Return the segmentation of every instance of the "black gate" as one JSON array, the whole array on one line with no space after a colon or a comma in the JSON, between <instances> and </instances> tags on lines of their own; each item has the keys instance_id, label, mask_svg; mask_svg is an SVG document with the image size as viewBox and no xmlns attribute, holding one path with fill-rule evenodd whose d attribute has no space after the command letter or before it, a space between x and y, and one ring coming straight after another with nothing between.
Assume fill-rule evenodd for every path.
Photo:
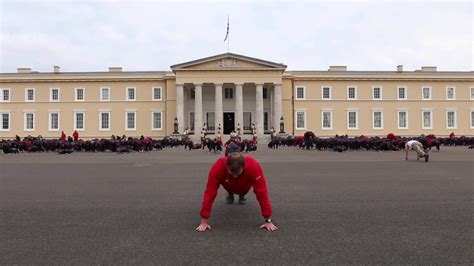
<instances>
[{"instance_id":1,"label":"black gate","mask_svg":"<svg viewBox=\"0 0 474 266\"><path fill-rule=\"evenodd\" d=\"M223 116L224 130L223 134L230 134L235 128L234 117L234 113L232 112L225 112Z\"/></svg>"}]
</instances>

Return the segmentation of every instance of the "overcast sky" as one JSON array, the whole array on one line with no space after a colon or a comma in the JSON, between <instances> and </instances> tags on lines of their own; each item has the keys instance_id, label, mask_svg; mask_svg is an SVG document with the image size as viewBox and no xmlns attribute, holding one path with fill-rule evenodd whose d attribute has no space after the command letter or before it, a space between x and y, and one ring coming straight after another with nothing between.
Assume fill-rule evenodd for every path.
<instances>
[{"instance_id":1,"label":"overcast sky","mask_svg":"<svg viewBox=\"0 0 474 266\"><path fill-rule=\"evenodd\" d=\"M286 64L289 70L327 70L329 65L347 65L349 70L395 70L397 64L403 64L406 70L418 69L422 66L438 66L438 70L473 71L474 52L473 29L473 2L377 2L372 1L330 2L209 1L198 4L193 2L117 1L18 1L0 0L0 72L16 72L17 67L30 67L34 70L44 72L52 71L52 65L60 65L62 71L105 71L110 66L123 66L125 71L154 70L169 70L171 65L227 52L227 44L223 42L226 33L227 15L230 15L230 52Z\"/></svg>"}]
</instances>

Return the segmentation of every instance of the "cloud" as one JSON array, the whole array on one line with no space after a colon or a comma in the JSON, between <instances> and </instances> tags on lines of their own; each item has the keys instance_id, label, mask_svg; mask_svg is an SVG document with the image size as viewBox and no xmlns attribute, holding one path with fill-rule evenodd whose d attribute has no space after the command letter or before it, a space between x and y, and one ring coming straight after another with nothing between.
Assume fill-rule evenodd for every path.
<instances>
[{"instance_id":1,"label":"cloud","mask_svg":"<svg viewBox=\"0 0 474 266\"><path fill-rule=\"evenodd\" d=\"M207 2L199 3L177 2L134 2L112 1L49 2L5 2L1 4L0 72L14 72L17 67L29 67L41 71L50 71L52 65L61 65L66 71L91 71L106 70L108 66L122 66L127 70L169 70L169 65L225 52L228 46L223 42L228 14L230 15L230 48L232 52L287 64L290 70L325 70L330 65L346 65L353 70L393 70L397 64L404 64L406 69L414 69L426 65L437 65L440 70L473 70L472 6L470 2L399 3L389 2L338 2L334 3L322 2Z\"/></svg>"}]
</instances>

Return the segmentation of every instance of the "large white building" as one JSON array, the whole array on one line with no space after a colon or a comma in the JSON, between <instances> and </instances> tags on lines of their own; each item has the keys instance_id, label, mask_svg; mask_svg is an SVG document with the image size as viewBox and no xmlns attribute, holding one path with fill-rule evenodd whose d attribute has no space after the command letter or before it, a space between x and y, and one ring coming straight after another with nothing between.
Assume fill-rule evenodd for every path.
<instances>
[{"instance_id":1,"label":"large white building","mask_svg":"<svg viewBox=\"0 0 474 266\"><path fill-rule=\"evenodd\" d=\"M19 68L17 73L0 73L0 113L1 119L0 138L10 138L16 135L41 135L45 137L56 137L64 130L69 136L73 130L78 130L82 138L108 137L113 134L132 136L164 136L173 133L175 117L181 133L187 126L192 132L197 125L199 130L204 124L211 133L221 124L225 135L239 125L248 133L254 122L260 135L268 133L272 126L278 131L282 117L287 133L301 135L308 130L314 131L319 136L332 136L336 134L361 135L386 135L389 131L399 135L415 135L424 134L447 135L454 131L456 135L474 135L474 75L473 71L457 72L437 71L437 67L423 67L419 70L407 71L400 65L392 71L349 71L346 66L331 66L326 71L286 71L286 65L236 54L226 53L171 66L171 71L126 72L119 67L112 67L106 72L61 72L59 67L54 67L53 72L39 73L27 68Z\"/></svg>"}]
</instances>

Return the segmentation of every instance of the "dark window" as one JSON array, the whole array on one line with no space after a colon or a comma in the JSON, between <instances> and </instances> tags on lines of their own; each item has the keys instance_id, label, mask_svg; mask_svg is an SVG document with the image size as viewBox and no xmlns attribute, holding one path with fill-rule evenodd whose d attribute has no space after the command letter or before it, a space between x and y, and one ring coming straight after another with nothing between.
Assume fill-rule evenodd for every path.
<instances>
[{"instance_id":1,"label":"dark window","mask_svg":"<svg viewBox=\"0 0 474 266\"><path fill-rule=\"evenodd\" d=\"M243 118L244 122L243 120L244 125L243 128L245 132L245 130L249 131L252 130L251 125L252 121L251 123L251 114L253 113L249 112L244 112L243 114Z\"/></svg>"},{"instance_id":2,"label":"dark window","mask_svg":"<svg viewBox=\"0 0 474 266\"><path fill-rule=\"evenodd\" d=\"M190 119L189 118L190 131L194 131L195 130L194 123L195 122L194 119L194 112L191 112L189 117Z\"/></svg>"},{"instance_id":3,"label":"dark window","mask_svg":"<svg viewBox=\"0 0 474 266\"><path fill-rule=\"evenodd\" d=\"M267 99L268 97L268 89L267 88L263 88L263 99Z\"/></svg>"},{"instance_id":4,"label":"dark window","mask_svg":"<svg viewBox=\"0 0 474 266\"><path fill-rule=\"evenodd\" d=\"M231 88L225 88L224 93L224 98L227 99L233 99L233 89Z\"/></svg>"},{"instance_id":5,"label":"dark window","mask_svg":"<svg viewBox=\"0 0 474 266\"><path fill-rule=\"evenodd\" d=\"M195 88L191 89L190 93L190 97L191 99L195 99L195 89L193 89Z\"/></svg>"}]
</instances>

